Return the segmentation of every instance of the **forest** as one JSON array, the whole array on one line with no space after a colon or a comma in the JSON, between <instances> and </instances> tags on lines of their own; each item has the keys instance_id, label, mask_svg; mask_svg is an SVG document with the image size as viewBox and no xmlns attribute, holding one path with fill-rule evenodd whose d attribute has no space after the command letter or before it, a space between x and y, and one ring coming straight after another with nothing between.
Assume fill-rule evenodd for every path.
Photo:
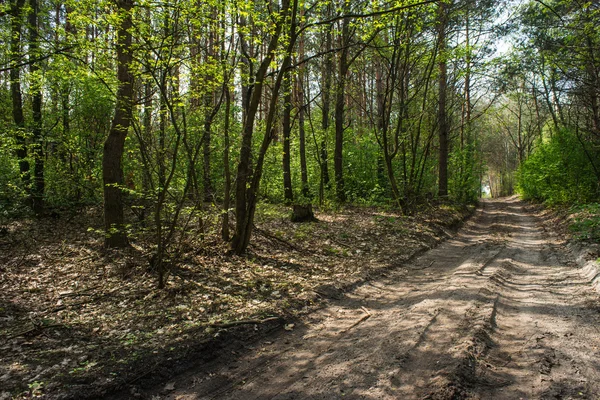
<instances>
[{"instance_id":1,"label":"forest","mask_svg":"<svg viewBox=\"0 0 600 400\"><path fill-rule=\"evenodd\" d=\"M355 281L370 272L354 265L385 264L434 245L467 218L481 198L519 197L572 213L571 235L597 243L600 235L600 5L596 1L554 0L350 0L168 0L1 0L0 5L0 247L0 333L9 341L50 331L57 335L100 335L110 331L120 350L126 367L149 359L157 332L169 332L168 346L198 330L209 335L228 324L248 325L308 307L315 299L304 295L307 288L339 291L332 283ZM18 376L23 382L8 385L10 393L44 394L50 381L31 378L37 361L26 368L2 365L0 383ZM65 375L102 375L97 369L116 370L115 363L85 359ZM124 316L107 305L111 301L131 306L135 315ZM124 330L145 309L143 329ZM145 348L132 356L122 342ZM97 318L114 313L102 326ZM193 305L182 305L180 296L191 299Z\"/></svg>"},{"instance_id":2,"label":"forest","mask_svg":"<svg viewBox=\"0 0 600 400\"><path fill-rule=\"evenodd\" d=\"M519 4L478 1L384 3L216 2L69 2L17 1L3 4L2 131L2 189L0 203L5 218L30 213L41 216L60 208L103 204L105 246L122 248L139 229L153 230L158 265L191 220L212 213L220 218L222 237L237 255L246 251L258 202L297 204L308 216L310 204L386 204L408 214L434 197L469 204L481 196L483 185L494 196L511 195L516 186L524 197L555 203L589 203L598 198L599 74L596 58L598 10L593 3L563 2ZM498 44L511 51L498 52Z\"/></svg>"}]
</instances>

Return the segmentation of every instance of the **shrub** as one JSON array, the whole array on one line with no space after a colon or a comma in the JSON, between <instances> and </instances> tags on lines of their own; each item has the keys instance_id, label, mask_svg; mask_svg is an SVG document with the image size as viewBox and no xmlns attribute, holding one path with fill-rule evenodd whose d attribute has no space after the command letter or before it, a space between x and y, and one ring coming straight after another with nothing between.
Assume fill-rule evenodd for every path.
<instances>
[{"instance_id":1,"label":"shrub","mask_svg":"<svg viewBox=\"0 0 600 400\"><path fill-rule=\"evenodd\" d=\"M520 167L518 174L518 183L517 190L524 198L542 201L550 205L559 204L588 203L598 199L598 178L588 156L593 150L585 149L574 132L566 129L553 135L541 143L533 153Z\"/></svg>"}]
</instances>

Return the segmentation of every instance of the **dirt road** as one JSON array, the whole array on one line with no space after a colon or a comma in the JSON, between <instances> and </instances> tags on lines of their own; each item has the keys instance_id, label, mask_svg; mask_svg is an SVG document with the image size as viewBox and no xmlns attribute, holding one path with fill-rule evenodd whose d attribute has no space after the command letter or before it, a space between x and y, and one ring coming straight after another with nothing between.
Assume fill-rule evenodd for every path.
<instances>
[{"instance_id":1,"label":"dirt road","mask_svg":"<svg viewBox=\"0 0 600 400\"><path fill-rule=\"evenodd\" d=\"M329 299L328 305L289 330L249 346L245 354L227 355L226 365L220 359L198 371L189 372L153 394L172 399L448 399L462 398L485 399L600 399L600 298L556 238L546 233L539 217L515 198L487 202L455 237L404 266L394 269L381 279L363 285L337 299Z\"/></svg>"}]
</instances>

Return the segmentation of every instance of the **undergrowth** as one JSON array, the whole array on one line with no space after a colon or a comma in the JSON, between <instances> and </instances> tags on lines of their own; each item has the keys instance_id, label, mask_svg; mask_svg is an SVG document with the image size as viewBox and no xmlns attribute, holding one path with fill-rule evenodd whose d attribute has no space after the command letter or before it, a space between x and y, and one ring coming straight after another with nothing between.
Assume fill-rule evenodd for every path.
<instances>
[{"instance_id":1,"label":"undergrowth","mask_svg":"<svg viewBox=\"0 0 600 400\"><path fill-rule=\"evenodd\" d=\"M587 204L574 206L570 208L571 220L569 227L576 239L594 241L600 241L600 203L591 203Z\"/></svg>"}]
</instances>

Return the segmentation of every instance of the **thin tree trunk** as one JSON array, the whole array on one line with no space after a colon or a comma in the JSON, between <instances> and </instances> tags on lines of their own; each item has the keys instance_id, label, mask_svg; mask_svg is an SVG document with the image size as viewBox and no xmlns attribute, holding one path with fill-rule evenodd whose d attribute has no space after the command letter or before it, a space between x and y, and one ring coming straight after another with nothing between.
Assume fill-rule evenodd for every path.
<instances>
[{"instance_id":1,"label":"thin tree trunk","mask_svg":"<svg viewBox=\"0 0 600 400\"><path fill-rule=\"evenodd\" d=\"M439 45L438 62L438 71L439 75L438 80L439 89L438 110L437 118L438 122L439 151L439 189L438 193L440 197L444 197L448 195L448 164L449 142L449 132L448 119L446 107L447 91L447 72L446 51L447 41L446 37L447 21L447 7L446 3L442 1L438 7L438 41Z\"/></svg>"},{"instance_id":2,"label":"thin tree trunk","mask_svg":"<svg viewBox=\"0 0 600 400\"><path fill-rule=\"evenodd\" d=\"M554 65L551 70L550 81L550 85L552 92L552 97L557 113L558 118L562 126L566 126L566 121L564 115L563 108L561 102L559 98L559 91L557 85L557 69Z\"/></svg>"},{"instance_id":3,"label":"thin tree trunk","mask_svg":"<svg viewBox=\"0 0 600 400\"><path fill-rule=\"evenodd\" d=\"M32 91L32 117L33 121L32 132L32 154L34 161L33 185L31 191L32 203L32 207L35 214L39 215L43 212L44 206L44 162L42 130L42 98L41 83L37 74L40 68L35 60L39 56L38 5L37 0L29 0L30 11L28 19L30 32L29 39L29 57L30 71L33 80Z\"/></svg>"},{"instance_id":4,"label":"thin tree trunk","mask_svg":"<svg viewBox=\"0 0 600 400\"><path fill-rule=\"evenodd\" d=\"M204 195L204 201L209 202L214 201L214 188L211 173L211 147L212 137L211 133L214 114L213 109L215 101L215 92L212 88L205 93L204 105L204 109L203 158L203 173ZM213 19L208 36L207 57L210 63L214 59L215 55L214 46L215 46L217 25L215 25L217 16L216 9L213 9L212 14ZM215 80L215 75L209 72L205 77L207 82L211 82Z\"/></svg>"},{"instance_id":5,"label":"thin tree trunk","mask_svg":"<svg viewBox=\"0 0 600 400\"><path fill-rule=\"evenodd\" d=\"M249 97L244 105L244 118L241 147L236 177L237 177L235 194L236 204L235 208L236 220L236 230L231 242L231 248L234 253L239 254L244 252L249 242L249 235L251 231L250 225L253 220L253 212L247 186L251 182L253 173L251 165L252 147L252 140L254 132L254 124L260 103L265 76L273 58L275 49L277 48L283 25L279 23L269 43L268 48L256 74L253 84L247 91ZM264 137L269 137L271 132L266 132Z\"/></svg>"},{"instance_id":6,"label":"thin tree trunk","mask_svg":"<svg viewBox=\"0 0 600 400\"><path fill-rule=\"evenodd\" d=\"M142 159L142 164L144 169L142 172L142 188L143 194L142 207L140 211L139 220L144 222L146 217L146 208L150 206L147 197L151 192L153 184L152 185L151 163L148 157L147 145L151 143L153 131L152 124L153 98L153 94L152 81L149 79L143 83L144 93L143 129L140 143L140 147Z\"/></svg>"},{"instance_id":7,"label":"thin tree trunk","mask_svg":"<svg viewBox=\"0 0 600 400\"><path fill-rule=\"evenodd\" d=\"M326 34L326 52L323 73L322 104L322 120L321 125L323 132L323 138L320 144L320 167L321 171L320 196L320 202L322 203L325 189L329 187L330 179L328 164L327 137L329 128L330 108L330 97L332 81L333 62L331 53L329 53L332 48L332 27L328 26Z\"/></svg>"},{"instance_id":8,"label":"thin tree trunk","mask_svg":"<svg viewBox=\"0 0 600 400\"><path fill-rule=\"evenodd\" d=\"M11 57L10 84L12 104L12 116L17 130L16 137L17 146L16 153L19 164L20 175L26 191L29 191L30 177L30 167L27 158L27 150L25 134L25 119L24 115L20 77L20 66L17 65L21 62L22 53L21 48L21 40L22 12L25 0L18 0L12 3L11 14L11 30L10 49Z\"/></svg>"},{"instance_id":9,"label":"thin tree trunk","mask_svg":"<svg viewBox=\"0 0 600 400\"><path fill-rule=\"evenodd\" d=\"M159 122L157 162L158 170L158 181L160 190L164 188L166 179L165 152L166 142L167 116L168 111L165 96L159 96ZM168 93L167 75L167 71L161 71L160 88L161 92Z\"/></svg>"},{"instance_id":10,"label":"thin tree trunk","mask_svg":"<svg viewBox=\"0 0 600 400\"><path fill-rule=\"evenodd\" d=\"M221 234L223 240L227 242L230 238L229 225L229 211L230 205L231 183L231 178L229 154L230 150L230 139L229 135L230 123L231 96L229 87L225 87L225 108L224 133L224 150L223 154L224 174L225 185L224 186L223 215Z\"/></svg>"},{"instance_id":11,"label":"thin tree trunk","mask_svg":"<svg viewBox=\"0 0 600 400\"><path fill-rule=\"evenodd\" d=\"M552 118L554 127L557 132L559 129L559 122L552 102L550 97L551 93L546 80L545 71L545 59L543 54L539 57L541 57L541 64L540 69L543 71L539 74L541 78L544 90L544 99L546 103L547 108Z\"/></svg>"},{"instance_id":12,"label":"thin tree trunk","mask_svg":"<svg viewBox=\"0 0 600 400\"><path fill-rule=\"evenodd\" d=\"M586 93L589 97L589 101L591 114L591 119L592 133L596 136L596 140L600 139L600 103L599 99L600 81L599 71L595 64L595 55L596 49L591 37L588 35L586 38L586 49L588 53L587 57L591 60L586 63L586 70L590 82L587 84Z\"/></svg>"},{"instance_id":13,"label":"thin tree trunk","mask_svg":"<svg viewBox=\"0 0 600 400\"><path fill-rule=\"evenodd\" d=\"M63 139L68 140L70 133L70 96L72 88L72 82L64 82L61 86L61 99L62 115ZM65 5L65 14L64 18L65 34L65 42L68 43L76 37L77 31L75 27L71 22L71 16L72 10L70 6ZM69 161L70 172L72 176L76 176L76 172L73 163L73 151L69 151ZM81 200L82 194L80 185L77 185L75 197L77 201ZM59 2L57 10L57 15L61 5ZM60 22L60 19L57 22L57 27ZM71 53L70 49L65 52ZM56 18L61 18L58 14Z\"/></svg>"},{"instance_id":14,"label":"thin tree trunk","mask_svg":"<svg viewBox=\"0 0 600 400\"><path fill-rule=\"evenodd\" d=\"M297 91L296 95L298 112L299 146L299 150L301 173L301 183L302 187L301 192L303 197L308 198L310 197L308 182L308 176L306 154L305 116L304 97L304 76L305 70L303 66L299 68L297 83ZM304 59L304 40L302 36L299 40L298 59Z\"/></svg>"},{"instance_id":15,"label":"thin tree trunk","mask_svg":"<svg viewBox=\"0 0 600 400\"><path fill-rule=\"evenodd\" d=\"M203 140L202 144L203 148L203 169L204 197L204 202L209 202L213 201L214 191L211 175L211 143L212 139L211 135L212 125L212 108L213 98L211 92L207 97L205 104L206 108L205 113ZM210 95L210 100L207 99Z\"/></svg>"},{"instance_id":16,"label":"thin tree trunk","mask_svg":"<svg viewBox=\"0 0 600 400\"><path fill-rule=\"evenodd\" d=\"M342 203L346 201L346 197L343 172L343 159L344 123L345 99L346 74L347 75L349 66L348 59L348 49L347 45L349 41L349 18L344 18L342 22L342 30L341 45L342 49L340 53L338 73L338 82L336 90L335 119L335 136L334 159L334 166L336 190L336 197L338 201Z\"/></svg>"},{"instance_id":17,"label":"thin tree trunk","mask_svg":"<svg viewBox=\"0 0 600 400\"><path fill-rule=\"evenodd\" d=\"M133 6L134 0L117 0L118 11L124 15L120 22L117 34L117 76L119 84L117 95L115 111L109 134L104 144L103 157L104 213L105 233L106 231L105 246L110 247L125 247L128 243L127 235L125 231L124 220L124 214L121 188L123 183L122 157L124 150L125 139L131 120L131 116L133 92L133 80L130 65L133 60L132 39L132 21L131 10Z\"/></svg>"},{"instance_id":18,"label":"thin tree trunk","mask_svg":"<svg viewBox=\"0 0 600 400\"><path fill-rule=\"evenodd\" d=\"M382 151L378 156L377 165L377 173L378 179L382 182L385 168L393 197L397 205L401 208L400 194L394 172L393 163L394 152L390 150L390 144L388 136L390 128L390 123L392 111L391 106L393 102L393 94L396 89L396 83L398 75L398 61L400 51L398 47L399 43L395 41L392 55L390 59L388 72L385 77L385 86L384 83L384 74L382 64L382 59L378 56L375 67L376 68L375 77L375 104L376 112L378 117L376 121L376 132L378 132L378 143ZM397 128L400 129L402 116L399 117Z\"/></svg>"},{"instance_id":19,"label":"thin tree trunk","mask_svg":"<svg viewBox=\"0 0 600 400\"><path fill-rule=\"evenodd\" d=\"M282 157L283 175L284 197L286 204L291 204L293 201L293 192L291 174L291 152L290 139L292 127L291 119L292 105L292 79L289 72L287 72L284 78L284 106L282 123L283 135L283 152Z\"/></svg>"},{"instance_id":20,"label":"thin tree trunk","mask_svg":"<svg viewBox=\"0 0 600 400\"><path fill-rule=\"evenodd\" d=\"M287 73L291 63L291 55L296 41L296 14L298 6L298 0L293 0L293 6L291 14L290 37L283 63L274 82L266 121L265 134L256 159L254 171L250 165L252 138L254 130L254 122L262 94L263 81L279 42L283 27L287 21L290 9L289 1L285 0L282 7L282 18L277 24L268 46L265 56L257 72L255 79L243 132L236 186L236 231L231 243L231 250L238 255L246 251L251 236L257 199L265 156L272 139L273 124L279 92L282 84L283 76Z\"/></svg>"},{"instance_id":21,"label":"thin tree trunk","mask_svg":"<svg viewBox=\"0 0 600 400\"><path fill-rule=\"evenodd\" d=\"M465 44L466 50L465 63L464 94L465 98L462 106L460 132L460 140L461 160L458 173L459 185L459 191L458 196L461 201L468 201L468 181L470 180L472 171L472 162L475 162L472 158L471 139L471 60L470 37L470 24L469 11L467 8L465 22Z\"/></svg>"}]
</instances>

